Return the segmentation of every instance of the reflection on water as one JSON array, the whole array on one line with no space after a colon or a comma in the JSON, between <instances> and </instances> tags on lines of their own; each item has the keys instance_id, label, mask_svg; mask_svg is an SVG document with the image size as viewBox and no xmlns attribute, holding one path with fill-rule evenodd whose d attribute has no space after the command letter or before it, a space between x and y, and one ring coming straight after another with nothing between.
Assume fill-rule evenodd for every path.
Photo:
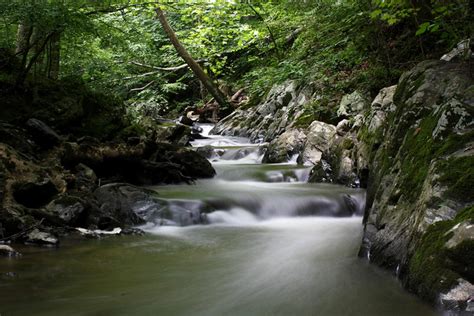
<instances>
[{"instance_id":1,"label":"reflection on water","mask_svg":"<svg viewBox=\"0 0 474 316\"><path fill-rule=\"evenodd\" d=\"M431 309L404 291L393 277L357 258L356 255L361 236L361 217L341 218L284 218L256 221L220 224L205 226L151 228L148 237L117 237L96 241L92 240L75 244L67 243L59 250L22 249L25 253L24 258L0 262L0 274L10 271L16 273L17 277L0 280L0 313L6 315L266 315L435 315Z\"/></svg>"}]
</instances>

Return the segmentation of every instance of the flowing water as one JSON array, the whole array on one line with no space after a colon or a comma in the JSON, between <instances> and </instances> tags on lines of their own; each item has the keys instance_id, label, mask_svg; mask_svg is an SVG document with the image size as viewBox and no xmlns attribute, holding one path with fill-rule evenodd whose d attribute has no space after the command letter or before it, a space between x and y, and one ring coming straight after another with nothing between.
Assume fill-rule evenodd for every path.
<instances>
[{"instance_id":1,"label":"flowing water","mask_svg":"<svg viewBox=\"0 0 474 316\"><path fill-rule=\"evenodd\" d=\"M306 184L310 168L297 166L293 163L268 165L260 165L262 146L248 144L246 139L214 137L196 141L193 146L214 145L213 161L218 174L214 179L197 181L196 186L178 185L153 187L171 212L178 209L194 212L205 212L208 224L183 227L175 226L161 226L159 221L152 221L142 228L149 233L145 236L110 237L99 240L77 241L73 239L67 240L57 249L17 247L24 255L19 259L0 259L0 315L363 315L435 315L435 311L402 289L398 282L392 275L369 264L356 256L362 235L361 215L365 198L365 191L332 185Z\"/></svg>"}]
</instances>

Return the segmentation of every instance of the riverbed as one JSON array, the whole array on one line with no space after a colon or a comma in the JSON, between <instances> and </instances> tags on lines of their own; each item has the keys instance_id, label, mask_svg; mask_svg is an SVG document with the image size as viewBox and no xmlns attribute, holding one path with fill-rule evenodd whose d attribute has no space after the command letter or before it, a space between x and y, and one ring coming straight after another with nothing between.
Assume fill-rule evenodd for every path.
<instances>
[{"instance_id":1,"label":"riverbed","mask_svg":"<svg viewBox=\"0 0 474 316\"><path fill-rule=\"evenodd\" d=\"M365 191L335 185L306 183L311 167L297 165L291 160L286 164L261 165L262 146L248 143L246 139L213 136L193 143L194 147L212 145L217 153L211 159L218 173L214 179L197 181L194 185L174 185L151 187L172 208L197 208L205 214L208 225L182 226L163 226L161 222L151 222L141 228L148 233L144 236L121 236L92 240L67 239L57 248L16 247L24 256L0 261L0 315L321 315L437 315L433 309L404 290L393 275L356 256L362 237L362 214L365 201Z\"/></svg>"}]
</instances>

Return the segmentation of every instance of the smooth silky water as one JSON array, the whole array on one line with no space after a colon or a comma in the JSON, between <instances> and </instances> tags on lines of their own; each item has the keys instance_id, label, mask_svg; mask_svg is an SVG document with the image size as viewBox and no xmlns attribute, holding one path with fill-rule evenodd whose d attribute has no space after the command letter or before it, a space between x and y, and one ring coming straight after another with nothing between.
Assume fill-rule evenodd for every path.
<instances>
[{"instance_id":1,"label":"smooth silky water","mask_svg":"<svg viewBox=\"0 0 474 316\"><path fill-rule=\"evenodd\" d=\"M214 164L218 173L215 179L197 181L196 185L179 185L155 187L158 197L169 202L172 206L198 205L206 211L209 224L184 227L161 226L153 222L141 227L149 233L145 236L126 236L105 238L100 240L67 240L57 249L16 246L24 254L20 259L0 259L0 315L360 315L437 315L433 309L405 291L393 275L372 265L356 256L362 235L361 216L347 216L348 209L357 215L362 211L365 195L364 191L337 186L305 183L310 169L292 164L260 165L261 150L258 146L246 144L244 139L215 137L195 142L193 146L216 145L216 150L221 150ZM246 155L234 154L243 148Z\"/></svg>"}]
</instances>

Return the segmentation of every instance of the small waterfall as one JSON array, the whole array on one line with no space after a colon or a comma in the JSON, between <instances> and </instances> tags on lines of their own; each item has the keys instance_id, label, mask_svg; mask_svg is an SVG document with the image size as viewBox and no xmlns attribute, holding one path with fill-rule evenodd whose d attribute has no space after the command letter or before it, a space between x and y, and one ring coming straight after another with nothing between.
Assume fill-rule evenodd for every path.
<instances>
[{"instance_id":1,"label":"small waterfall","mask_svg":"<svg viewBox=\"0 0 474 316\"><path fill-rule=\"evenodd\" d=\"M248 225L261 221L277 218L318 216L323 217L349 217L362 215L365 207L365 190L353 189L335 185L307 183L312 166L303 166L296 163L296 156L292 157L289 162L276 164L262 164L261 161L266 145L250 143L246 138L209 135L212 125L207 124L198 126L203 137L194 141L192 145L212 162L217 174L214 179L196 181L196 185L169 185L155 188L158 195L156 208L147 207L145 219L155 225L186 226L198 224L215 224Z\"/></svg>"}]
</instances>

